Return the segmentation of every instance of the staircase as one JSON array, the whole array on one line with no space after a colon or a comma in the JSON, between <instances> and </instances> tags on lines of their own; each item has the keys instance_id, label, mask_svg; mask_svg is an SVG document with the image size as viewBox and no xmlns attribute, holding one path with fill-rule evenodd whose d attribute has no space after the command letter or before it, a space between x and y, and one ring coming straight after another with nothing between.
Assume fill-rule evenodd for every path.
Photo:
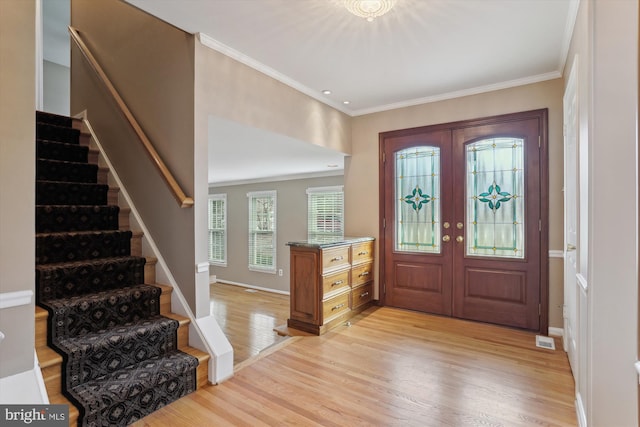
<instances>
[{"instance_id":1,"label":"staircase","mask_svg":"<svg viewBox=\"0 0 640 427\"><path fill-rule=\"evenodd\" d=\"M206 384L208 376L208 354L188 346L188 319L171 312L171 286L155 284L155 259L142 257L142 233L129 231L129 209L118 207L118 189L108 187L108 170L98 167L98 152L89 148L90 137L80 131L81 120L36 112L36 349L51 404L70 404L70 424L83 426L128 425Z\"/></svg>"}]
</instances>

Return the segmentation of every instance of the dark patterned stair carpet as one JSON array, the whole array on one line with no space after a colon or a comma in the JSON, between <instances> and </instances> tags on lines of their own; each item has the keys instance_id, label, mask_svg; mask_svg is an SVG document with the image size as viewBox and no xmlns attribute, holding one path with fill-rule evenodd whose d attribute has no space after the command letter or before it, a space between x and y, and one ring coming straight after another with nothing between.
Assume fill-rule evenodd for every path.
<instances>
[{"instance_id":1,"label":"dark patterned stair carpet","mask_svg":"<svg viewBox=\"0 0 640 427\"><path fill-rule=\"evenodd\" d=\"M79 131L72 128L71 118L38 112L36 116L37 153L36 186L36 302L48 311L47 341L49 345L62 355L62 393L78 407L80 414L78 424L82 426L122 426L130 424L195 390L198 359L178 350L177 330L179 322L160 315L160 287L144 284L145 258L131 256L131 232L118 230L119 207L107 205L108 186L97 184L97 166L87 163L87 148L79 145Z\"/></svg>"},{"instance_id":2,"label":"dark patterned stair carpet","mask_svg":"<svg viewBox=\"0 0 640 427\"><path fill-rule=\"evenodd\" d=\"M70 231L88 231L111 230L117 230L119 225L119 212L120 210L118 206L96 205L91 206L65 205L36 205L36 233L52 233Z\"/></svg>"},{"instance_id":3,"label":"dark patterned stair carpet","mask_svg":"<svg viewBox=\"0 0 640 427\"><path fill-rule=\"evenodd\" d=\"M104 230L102 231L62 232L52 233L41 233L36 236L36 263L42 264L49 263L69 262L108 257L118 257L130 254L132 232L128 231L112 230Z\"/></svg>"},{"instance_id":4,"label":"dark patterned stair carpet","mask_svg":"<svg viewBox=\"0 0 640 427\"><path fill-rule=\"evenodd\" d=\"M37 140L36 143L36 158L41 159L60 160L64 160L72 162L86 163L88 159L88 154L89 150L88 147L74 144L62 143L53 141Z\"/></svg>"},{"instance_id":5,"label":"dark patterned stair carpet","mask_svg":"<svg viewBox=\"0 0 640 427\"><path fill-rule=\"evenodd\" d=\"M82 183L96 183L98 167L92 164L74 162L70 162L58 160L38 159L36 166L36 174L40 180L47 181L71 182Z\"/></svg>"},{"instance_id":6,"label":"dark patterned stair carpet","mask_svg":"<svg viewBox=\"0 0 640 427\"><path fill-rule=\"evenodd\" d=\"M89 183L61 182L42 180L36 180L36 205L107 205L108 185Z\"/></svg>"}]
</instances>

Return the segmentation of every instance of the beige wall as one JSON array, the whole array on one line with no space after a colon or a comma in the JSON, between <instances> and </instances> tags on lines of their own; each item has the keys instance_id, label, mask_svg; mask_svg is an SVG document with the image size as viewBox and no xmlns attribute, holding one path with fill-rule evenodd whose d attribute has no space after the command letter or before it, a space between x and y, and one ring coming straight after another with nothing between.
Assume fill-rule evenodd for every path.
<instances>
[{"instance_id":1,"label":"beige wall","mask_svg":"<svg viewBox=\"0 0 640 427\"><path fill-rule=\"evenodd\" d=\"M194 195L196 184L194 164L194 37L187 34L123 2L115 0L73 0L71 7L71 22L78 30L171 171L188 196ZM196 296L195 209L181 209L118 111L77 49L73 46L71 72L71 113L76 114L87 109L88 116L143 220L192 310L196 312ZM204 183L206 201L206 179Z\"/></svg>"},{"instance_id":2,"label":"beige wall","mask_svg":"<svg viewBox=\"0 0 640 427\"><path fill-rule=\"evenodd\" d=\"M1 0L0 5L0 181L0 262L0 293L34 290L35 241L33 237L35 232L35 30L35 0ZM7 336L0 344L0 378L33 369L34 329L34 297L30 304L0 310L0 330Z\"/></svg>"},{"instance_id":3,"label":"beige wall","mask_svg":"<svg viewBox=\"0 0 640 427\"><path fill-rule=\"evenodd\" d=\"M550 211L549 250L562 250L563 242L563 162L562 105L563 83L562 78L549 81L486 93L355 117L352 124L352 156L345 161L345 217L346 233L355 236L370 236L379 237L378 162L379 140L377 135L381 132L531 110L549 108L549 195ZM563 328L562 312L563 296L562 258L550 258L550 276L549 326ZM379 283L377 270L375 283Z\"/></svg>"},{"instance_id":4,"label":"beige wall","mask_svg":"<svg viewBox=\"0 0 640 427\"><path fill-rule=\"evenodd\" d=\"M216 275L218 280L225 280L247 285L272 289L278 291L290 292L290 274L290 252L286 242L307 240L307 188L343 185L343 176L338 176L269 182L220 187L210 187L209 194L227 194L228 258L227 267L211 266L211 273ZM277 252L276 257L277 269L283 269L283 275L248 271L248 204L247 193L255 191L270 191L277 190Z\"/></svg>"}]
</instances>

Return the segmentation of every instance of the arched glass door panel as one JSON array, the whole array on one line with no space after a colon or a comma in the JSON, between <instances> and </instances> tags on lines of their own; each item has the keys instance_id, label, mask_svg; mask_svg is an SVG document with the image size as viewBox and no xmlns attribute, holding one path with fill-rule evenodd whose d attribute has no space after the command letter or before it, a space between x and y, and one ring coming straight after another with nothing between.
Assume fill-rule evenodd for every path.
<instances>
[{"instance_id":1,"label":"arched glass door panel","mask_svg":"<svg viewBox=\"0 0 640 427\"><path fill-rule=\"evenodd\" d=\"M467 144L465 148L466 156L466 193L467 205L466 209L467 239L465 255L470 256L512 258L522 259L525 255L525 193L524 176L525 178L523 139L517 138L490 138Z\"/></svg>"},{"instance_id":2,"label":"arched glass door panel","mask_svg":"<svg viewBox=\"0 0 640 427\"><path fill-rule=\"evenodd\" d=\"M395 152L395 181L396 217L395 250L399 252L415 252L439 254L441 250L440 237L441 223L440 185L441 161L440 148L431 146L417 146Z\"/></svg>"}]
</instances>

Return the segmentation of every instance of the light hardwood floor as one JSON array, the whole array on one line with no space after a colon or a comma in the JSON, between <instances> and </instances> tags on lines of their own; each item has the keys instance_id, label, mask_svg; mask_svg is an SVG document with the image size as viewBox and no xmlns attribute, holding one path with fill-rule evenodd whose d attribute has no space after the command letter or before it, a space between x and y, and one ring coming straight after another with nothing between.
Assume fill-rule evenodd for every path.
<instances>
[{"instance_id":1,"label":"light hardwood floor","mask_svg":"<svg viewBox=\"0 0 640 427\"><path fill-rule=\"evenodd\" d=\"M265 349L286 339L286 337L279 336L273 329L278 326L285 324L289 314L289 296L269 292L257 291L238 286L221 283L212 283L210 287L210 301L211 311L234 349L234 366L257 355Z\"/></svg>"},{"instance_id":2,"label":"light hardwood floor","mask_svg":"<svg viewBox=\"0 0 640 427\"><path fill-rule=\"evenodd\" d=\"M352 326L341 326L321 337L293 337L263 353L237 371L234 377L219 385L204 387L142 420L136 426L275 426L288 425L311 426L506 426L577 426L573 403L574 385L565 352L535 348L535 334L512 329L388 308L374 308L352 319ZM555 347L562 348L558 339Z\"/></svg>"}]
</instances>

